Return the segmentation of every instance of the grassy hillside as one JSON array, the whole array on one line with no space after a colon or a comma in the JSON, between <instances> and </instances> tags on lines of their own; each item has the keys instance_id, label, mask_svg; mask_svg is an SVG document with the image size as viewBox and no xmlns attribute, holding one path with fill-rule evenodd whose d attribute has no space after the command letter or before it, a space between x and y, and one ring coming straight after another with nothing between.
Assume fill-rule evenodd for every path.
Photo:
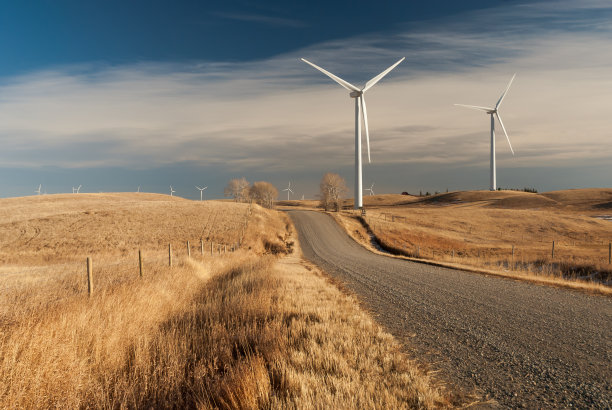
<instances>
[{"instance_id":1,"label":"grassy hillside","mask_svg":"<svg viewBox=\"0 0 612 410\"><path fill-rule=\"evenodd\" d=\"M412 202L393 206L366 207L367 211L366 222L383 246L398 253L431 260L509 271L517 271L531 274L608 283L612 282L612 267L608 262L608 249L612 236L612 222L599 217L606 215L607 205L612 195L612 189L586 189L561 191L540 194L512 191L476 191L454 192L419 198ZM367 233L359 232L359 226L349 224L353 233L367 241ZM552 246L555 241L554 257ZM358 215L350 211L348 215Z\"/></svg>"},{"instance_id":2,"label":"grassy hillside","mask_svg":"<svg viewBox=\"0 0 612 410\"><path fill-rule=\"evenodd\" d=\"M168 407L207 408L404 407L431 407L449 404L444 392L399 350L398 344L363 312L354 299L341 293L317 269L302 266L298 257L277 259L293 248L292 227L284 214L254 206L227 202L200 202L149 194L79 194L6 199L0 201L0 368L0 408L153 408ZM241 240L243 246L235 252L209 254L209 243L231 245ZM87 295L85 256L93 256L94 293ZM144 251L144 273L139 277L137 249ZM168 266L168 242L173 245L173 267ZM191 257L187 256L186 240L192 241ZM200 253L200 237L206 242L206 252Z\"/></svg>"}]
</instances>

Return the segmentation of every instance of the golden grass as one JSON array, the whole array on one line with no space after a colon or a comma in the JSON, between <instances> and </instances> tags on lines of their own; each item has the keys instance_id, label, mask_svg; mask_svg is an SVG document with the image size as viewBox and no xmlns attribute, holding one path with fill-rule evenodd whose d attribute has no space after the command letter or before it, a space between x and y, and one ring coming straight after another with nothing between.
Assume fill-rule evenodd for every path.
<instances>
[{"instance_id":1,"label":"golden grass","mask_svg":"<svg viewBox=\"0 0 612 410\"><path fill-rule=\"evenodd\" d=\"M172 242L175 249L185 249L187 240L197 247L200 240L231 245L243 239L258 252L264 252L264 241L257 237L275 240L275 235L268 237L261 227L274 221L276 215L253 204L257 212L249 215L249 205L212 201L192 201L164 195L142 194L102 194L50 195L20 198L0 199L0 243L4 244L0 250L0 264L26 264L47 265L50 261L54 263L81 260L85 256L99 254L125 257L140 249L160 252ZM244 222L248 221L248 230L242 235Z\"/></svg>"},{"instance_id":2,"label":"golden grass","mask_svg":"<svg viewBox=\"0 0 612 410\"><path fill-rule=\"evenodd\" d=\"M369 208L365 219L369 228L384 248L395 253L456 266L476 268L492 273L544 283L571 287L610 295L610 287L601 284L612 281L612 267L608 263L608 248L612 235L612 223L592 217L601 213L598 207L611 196L612 190L580 190L553 194L557 201L564 200L569 204L525 209L542 199L534 194L518 192L471 192L446 194L422 203L386 208ZM348 231L357 239L364 243L370 242L368 234L357 222L344 219ZM556 242L554 259L552 255L552 240ZM355 214L350 212L345 214L355 218ZM514 244L514 259L511 251ZM544 196L544 201L552 200Z\"/></svg>"},{"instance_id":3,"label":"golden grass","mask_svg":"<svg viewBox=\"0 0 612 410\"><path fill-rule=\"evenodd\" d=\"M0 408L103 408L147 408L170 407L209 408L433 407L448 404L442 391L400 351L397 343L357 307L357 302L331 285L319 271L305 268L297 259L283 259L281 265L270 253L287 251L291 226L283 214L255 207L249 216L244 204L202 204L164 197L146 197L142 204L134 195L103 197L29 199L0 217L0 233L6 237L26 226L35 231L51 219L58 232L51 235L51 224L32 240L24 233L3 250L2 257L15 263L0 268ZM232 241L236 233L223 225L223 217L229 224L237 217L247 216L249 223L241 251L225 255L201 255L194 249L189 259L184 248L175 252L175 267L168 268L164 247L158 252L156 247L171 242L181 244L186 238L196 238L204 226L215 226L207 232L218 241ZM94 294L89 298L86 292L83 257L94 250ZM97 223L94 233L82 243L74 239L72 227ZM138 276L134 247L146 247L144 279ZM57 260L49 253L47 263L28 247L33 243L43 249L57 247ZM125 252L103 242L122 239ZM206 213L217 213L217 224L209 225ZM92 219L92 215L104 212L112 215ZM102 225L111 219L117 223L111 228ZM82 207L66 201L80 201Z\"/></svg>"}]
</instances>

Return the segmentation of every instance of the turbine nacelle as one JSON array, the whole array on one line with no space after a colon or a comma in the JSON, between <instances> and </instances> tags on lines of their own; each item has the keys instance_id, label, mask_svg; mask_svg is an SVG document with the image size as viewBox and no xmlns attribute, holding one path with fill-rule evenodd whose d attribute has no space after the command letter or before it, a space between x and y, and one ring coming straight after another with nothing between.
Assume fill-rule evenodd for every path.
<instances>
[{"instance_id":1,"label":"turbine nacelle","mask_svg":"<svg viewBox=\"0 0 612 410\"><path fill-rule=\"evenodd\" d=\"M349 94L351 98L358 98L362 96L363 95L363 91L353 91Z\"/></svg>"}]
</instances>

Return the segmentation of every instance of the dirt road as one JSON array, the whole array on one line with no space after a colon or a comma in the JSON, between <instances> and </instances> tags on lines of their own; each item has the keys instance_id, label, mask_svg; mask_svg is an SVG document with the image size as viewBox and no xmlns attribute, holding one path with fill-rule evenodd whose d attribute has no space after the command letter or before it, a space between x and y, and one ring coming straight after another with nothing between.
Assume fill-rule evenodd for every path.
<instances>
[{"instance_id":1,"label":"dirt road","mask_svg":"<svg viewBox=\"0 0 612 410\"><path fill-rule=\"evenodd\" d=\"M425 265L373 254L356 243L327 215L310 211L288 211L298 231L304 256L341 281L359 297L383 325L410 348L414 348L414 357L422 359L441 371L441 377L467 392L477 391L505 407L570 407L611 408L612 401L612 299L600 296L592 296L572 291Z\"/></svg>"}]
</instances>

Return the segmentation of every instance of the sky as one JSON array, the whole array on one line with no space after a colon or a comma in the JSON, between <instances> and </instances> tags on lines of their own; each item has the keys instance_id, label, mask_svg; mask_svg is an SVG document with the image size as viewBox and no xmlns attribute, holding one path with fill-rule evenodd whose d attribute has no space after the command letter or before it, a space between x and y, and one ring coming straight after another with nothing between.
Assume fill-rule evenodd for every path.
<instances>
[{"instance_id":1,"label":"sky","mask_svg":"<svg viewBox=\"0 0 612 410\"><path fill-rule=\"evenodd\" d=\"M281 191L290 180L296 197L315 198L322 174L335 171L345 178L352 195L354 176L354 104L347 91L299 59L304 57L359 87L403 56L406 60L367 93L372 163L364 155L363 184L378 193L487 189L489 180L489 119L485 113L459 108L454 103L493 106L515 72L517 76L500 110L515 152L513 156L502 133L497 134L497 186L511 188L536 187L540 192L560 189L612 186L612 102L612 4L607 0L502 1L494 0L384 2L375 6L365 1L113 1L98 2L41 0L0 4L0 197L32 195L40 183L44 193L72 192L72 187L82 185L81 192L141 191L168 193L170 184L184 198L200 198L195 185L207 186L206 198L222 198L224 187L232 177L271 181Z\"/></svg>"}]
</instances>

